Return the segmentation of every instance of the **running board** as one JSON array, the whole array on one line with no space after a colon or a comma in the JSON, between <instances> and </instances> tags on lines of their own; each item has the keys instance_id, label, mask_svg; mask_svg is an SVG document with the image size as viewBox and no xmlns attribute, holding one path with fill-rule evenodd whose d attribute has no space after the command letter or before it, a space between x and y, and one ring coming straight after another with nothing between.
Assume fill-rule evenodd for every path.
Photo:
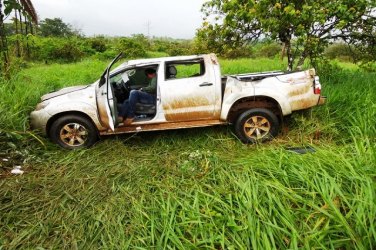
<instances>
[{"instance_id":1,"label":"running board","mask_svg":"<svg viewBox=\"0 0 376 250\"><path fill-rule=\"evenodd\" d=\"M105 130L107 131L100 131L100 135L110 135L126 133L131 133L147 131L155 131L164 130L179 129L190 128L201 127L205 127L219 125L225 125L229 123L218 120L201 120L199 121L194 121L174 122L170 122L154 124L131 124L127 126L115 128L115 131Z\"/></svg>"}]
</instances>

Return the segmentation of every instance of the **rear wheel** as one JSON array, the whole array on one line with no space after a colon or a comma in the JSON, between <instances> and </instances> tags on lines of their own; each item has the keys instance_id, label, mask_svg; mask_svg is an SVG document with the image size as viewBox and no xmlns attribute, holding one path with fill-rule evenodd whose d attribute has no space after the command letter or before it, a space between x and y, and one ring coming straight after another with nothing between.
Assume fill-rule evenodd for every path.
<instances>
[{"instance_id":1,"label":"rear wheel","mask_svg":"<svg viewBox=\"0 0 376 250\"><path fill-rule=\"evenodd\" d=\"M92 146L97 140L98 136L97 129L89 119L76 115L67 115L57 119L52 125L49 133L52 141L56 143L60 146L67 149L76 149L88 147Z\"/></svg>"},{"instance_id":2,"label":"rear wheel","mask_svg":"<svg viewBox=\"0 0 376 250\"><path fill-rule=\"evenodd\" d=\"M280 127L279 121L277 117L274 113L267 109L261 108L256 108L254 109L248 110L241 114L238 118L235 124L235 132L239 139L244 143L251 143L262 142L270 140L277 136L279 131Z\"/></svg>"}]
</instances>

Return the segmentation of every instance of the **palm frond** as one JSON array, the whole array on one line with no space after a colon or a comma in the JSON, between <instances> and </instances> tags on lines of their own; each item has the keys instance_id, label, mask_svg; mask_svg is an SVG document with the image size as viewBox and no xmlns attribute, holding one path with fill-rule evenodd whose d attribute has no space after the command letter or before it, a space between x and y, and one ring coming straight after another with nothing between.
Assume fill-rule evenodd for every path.
<instances>
[{"instance_id":1,"label":"palm frond","mask_svg":"<svg viewBox=\"0 0 376 250\"><path fill-rule=\"evenodd\" d=\"M28 13L34 23L37 24L38 22L38 17L34 7L31 1L32 0L20 0L20 2L26 13Z\"/></svg>"}]
</instances>

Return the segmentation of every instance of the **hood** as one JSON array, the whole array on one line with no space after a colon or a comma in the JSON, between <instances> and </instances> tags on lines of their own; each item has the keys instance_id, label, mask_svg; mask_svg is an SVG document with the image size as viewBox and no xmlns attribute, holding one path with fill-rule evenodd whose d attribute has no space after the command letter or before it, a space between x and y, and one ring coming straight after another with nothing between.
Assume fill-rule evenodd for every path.
<instances>
[{"instance_id":1,"label":"hood","mask_svg":"<svg viewBox=\"0 0 376 250\"><path fill-rule=\"evenodd\" d=\"M81 90L86 88L90 86L91 85L83 85L79 86L76 86L64 88L58 91L54 92L52 92L48 94L42 96L41 99L43 101L59 96L73 92Z\"/></svg>"}]
</instances>

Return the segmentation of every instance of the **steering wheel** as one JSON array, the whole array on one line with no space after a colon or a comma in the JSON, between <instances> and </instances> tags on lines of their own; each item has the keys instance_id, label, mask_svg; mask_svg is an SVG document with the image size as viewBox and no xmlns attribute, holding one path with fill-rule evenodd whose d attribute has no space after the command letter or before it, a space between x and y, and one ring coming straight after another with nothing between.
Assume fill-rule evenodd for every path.
<instances>
[{"instance_id":1,"label":"steering wheel","mask_svg":"<svg viewBox=\"0 0 376 250\"><path fill-rule=\"evenodd\" d=\"M129 84L130 83L129 79L127 82L124 82L122 79L120 84L122 88L125 92L130 92L131 90L131 88Z\"/></svg>"}]
</instances>

